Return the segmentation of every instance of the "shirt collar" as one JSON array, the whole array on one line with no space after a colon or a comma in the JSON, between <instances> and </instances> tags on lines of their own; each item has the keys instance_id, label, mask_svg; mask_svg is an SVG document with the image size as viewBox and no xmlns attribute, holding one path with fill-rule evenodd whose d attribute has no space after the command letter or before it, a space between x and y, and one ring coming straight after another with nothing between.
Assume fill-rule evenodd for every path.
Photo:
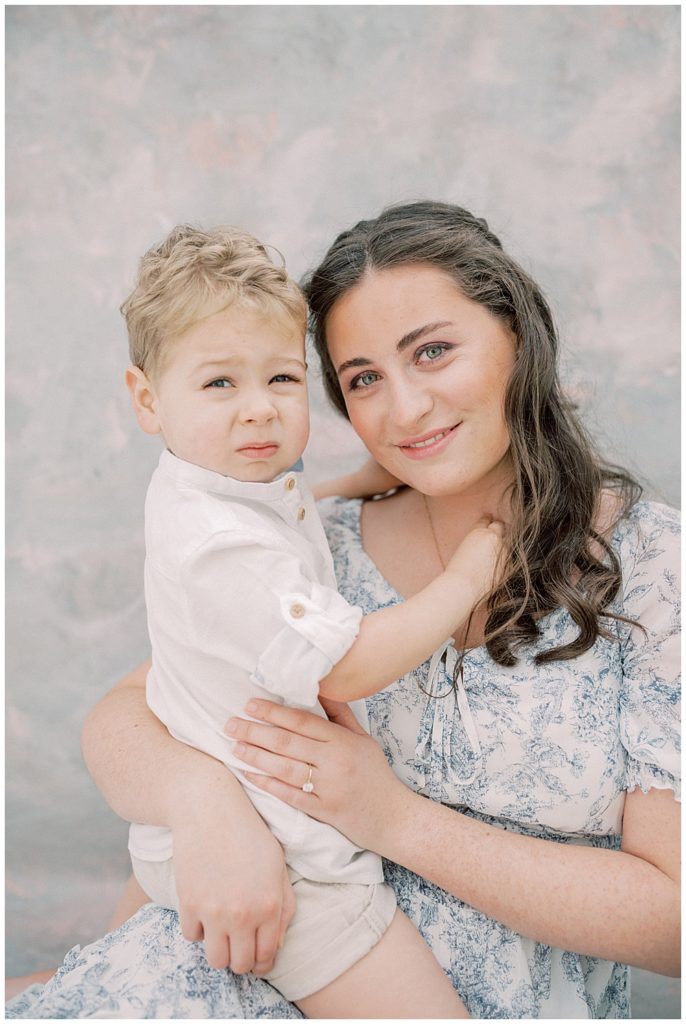
<instances>
[{"instance_id":1,"label":"shirt collar","mask_svg":"<svg viewBox=\"0 0 686 1024\"><path fill-rule=\"evenodd\" d=\"M241 481L215 472L178 458L170 450L164 450L160 456L159 469L176 480L210 493L220 494L225 496L265 502L279 502L286 498L290 499L289 504L299 497L300 483L297 474L302 473L303 467L301 458L290 469L272 481L266 483Z\"/></svg>"}]
</instances>

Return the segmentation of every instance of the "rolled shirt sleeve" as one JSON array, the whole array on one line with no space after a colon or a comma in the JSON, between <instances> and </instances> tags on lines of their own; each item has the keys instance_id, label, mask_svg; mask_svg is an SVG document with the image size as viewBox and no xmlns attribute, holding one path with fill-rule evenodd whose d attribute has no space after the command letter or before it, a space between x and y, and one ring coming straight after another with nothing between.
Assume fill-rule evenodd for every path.
<instances>
[{"instance_id":1,"label":"rolled shirt sleeve","mask_svg":"<svg viewBox=\"0 0 686 1024\"><path fill-rule=\"evenodd\" d=\"M360 608L348 604L334 588L325 586L309 576L302 562L293 551L275 549L273 537L242 536L240 532L226 531L215 535L184 563L183 580L194 641L206 653L247 670L253 682L289 704L311 707L317 702L320 681L347 652L358 635L362 613Z\"/></svg>"}]
</instances>

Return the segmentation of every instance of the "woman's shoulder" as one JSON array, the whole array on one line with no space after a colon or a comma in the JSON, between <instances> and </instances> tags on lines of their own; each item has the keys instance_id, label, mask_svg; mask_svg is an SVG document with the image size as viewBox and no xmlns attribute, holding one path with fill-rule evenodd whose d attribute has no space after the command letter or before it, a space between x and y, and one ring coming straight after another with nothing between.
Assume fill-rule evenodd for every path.
<instances>
[{"instance_id":1,"label":"woman's shoulder","mask_svg":"<svg viewBox=\"0 0 686 1024\"><path fill-rule=\"evenodd\" d=\"M317 507L328 542L334 556L343 549L357 548L361 547L360 522L362 499L352 499L340 497L327 497L317 502Z\"/></svg>"},{"instance_id":2,"label":"woman's shoulder","mask_svg":"<svg viewBox=\"0 0 686 1024\"><path fill-rule=\"evenodd\" d=\"M661 593L660 600L674 609L679 608L681 554L680 547L680 513L676 509L661 502L641 500L628 509L615 526L612 536L611 545L620 563L623 582L624 613L635 620L642 615L638 607L632 612L628 606L642 594L647 601L651 594Z\"/></svg>"},{"instance_id":3,"label":"woman's shoulder","mask_svg":"<svg viewBox=\"0 0 686 1024\"><path fill-rule=\"evenodd\" d=\"M631 546L636 556L640 557L658 544L678 545L680 538L680 511L664 503L650 500L639 500L630 507L616 523L613 533L613 541L616 546Z\"/></svg>"}]
</instances>

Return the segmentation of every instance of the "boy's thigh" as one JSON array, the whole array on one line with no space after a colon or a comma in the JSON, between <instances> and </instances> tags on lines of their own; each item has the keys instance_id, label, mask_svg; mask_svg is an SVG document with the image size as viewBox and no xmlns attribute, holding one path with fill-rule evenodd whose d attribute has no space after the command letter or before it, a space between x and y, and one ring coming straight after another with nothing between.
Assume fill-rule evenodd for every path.
<instances>
[{"instance_id":1,"label":"boy's thigh","mask_svg":"<svg viewBox=\"0 0 686 1024\"><path fill-rule=\"evenodd\" d=\"M153 902L168 909L179 910L179 904L175 881L173 857L163 861L145 861L132 856L132 867L136 879L143 890Z\"/></svg>"},{"instance_id":2,"label":"boy's thigh","mask_svg":"<svg viewBox=\"0 0 686 1024\"><path fill-rule=\"evenodd\" d=\"M266 977L289 1001L295 1001L323 988L346 971L370 951L387 931L396 912L396 900L393 891L386 884L319 883L303 878L289 867L289 876L293 885L296 899L296 910L272 970Z\"/></svg>"}]
</instances>

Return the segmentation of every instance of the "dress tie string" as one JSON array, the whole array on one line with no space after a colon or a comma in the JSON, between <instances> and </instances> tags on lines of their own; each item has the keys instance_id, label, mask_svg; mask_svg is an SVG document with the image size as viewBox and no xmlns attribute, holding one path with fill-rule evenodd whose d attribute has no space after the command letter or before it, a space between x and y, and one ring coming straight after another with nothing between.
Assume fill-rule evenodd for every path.
<instances>
[{"instance_id":1,"label":"dress tie string","mask_svg":"<svg viewBox=\"0 0 686 1024\"><path fill-rule=\"evenodd\" d=\"M462 786L472 783L481 770L483 757L476 726L470 708L465 686L462 665L456 673L458 656L451 637L432 655L429 666L427 691L430 695L428 708L434 713L431 727L417 746L416 751L417 758L427 763L432 779L432 791L441 792L447 780L441 778L441 765L445 763L451 766L450 782ZM454 715L458 711L468 742L476 760L472 773L466 779L455 773L454 759L443 755L444 745L448 744L448 755L454 727ZM444 660L447 679L452 681L450 687L443 694L439 694L441 669L440 665Z\"/></svg>"}]
</instances>

